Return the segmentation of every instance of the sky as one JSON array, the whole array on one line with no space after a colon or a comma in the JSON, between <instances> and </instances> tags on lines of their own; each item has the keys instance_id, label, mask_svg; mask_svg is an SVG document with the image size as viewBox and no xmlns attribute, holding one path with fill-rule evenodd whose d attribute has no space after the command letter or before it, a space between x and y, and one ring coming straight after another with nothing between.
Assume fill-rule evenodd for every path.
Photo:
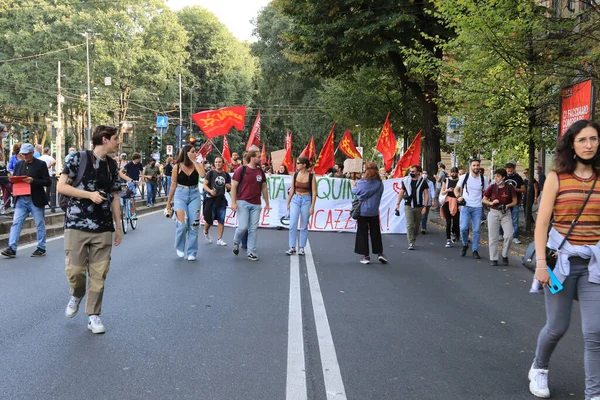
<instances>
[{"instance_id":1,"label":"sky","mask_svg":"<svg viewBox=\"0 0 600 400\"><path fill-rule=\"evenodd\" d=\"M231 31L234 36L243 41L254 41L257 39L252 37L252 33L253 27L250 20L256 17L260 9L268 4L271 0L167 0L166 3L170 8L176 11L187 6L201 6L213 12L222 23Z\"/></svg>"}]
</instances>

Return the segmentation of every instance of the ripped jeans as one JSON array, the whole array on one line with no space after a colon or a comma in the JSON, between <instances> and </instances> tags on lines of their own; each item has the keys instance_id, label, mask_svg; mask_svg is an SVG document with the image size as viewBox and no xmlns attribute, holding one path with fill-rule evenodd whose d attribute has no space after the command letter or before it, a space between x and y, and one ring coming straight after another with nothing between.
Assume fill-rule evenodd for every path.
<instances>
[{"instance_id":1,"label":"ripped jeans","mask_svg":"<svg viewBox=\"0 0 600 400\"><path fill-rule=\"evenodd\" d=\"M187 239L187 251L186 256L196 256L198 249L198 233L200 225L201 207L201 198L198 186L187 187L178 184L174 196L174 208L176 215L176 227L175 247L177 251L186 252L186 237ZM180 209L186 213L183 222L180 222L177 213Z\"/></svg>"}]
</instances>

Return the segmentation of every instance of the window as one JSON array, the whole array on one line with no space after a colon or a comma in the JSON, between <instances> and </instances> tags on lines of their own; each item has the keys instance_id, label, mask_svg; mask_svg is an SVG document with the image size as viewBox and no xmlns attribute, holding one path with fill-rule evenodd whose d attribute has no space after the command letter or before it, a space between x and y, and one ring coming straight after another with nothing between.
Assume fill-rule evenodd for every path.
<instances>
[{"instance_id":1,"label":"window","mask_svg":"<svg viewBox=\"0 0 600 400\"><path fill-rule=\"evenodd\" d=\"M128 144L129 140L129 132L125 132L123 133L122 142L124 144Z\"/></svg>"}]
</instances>

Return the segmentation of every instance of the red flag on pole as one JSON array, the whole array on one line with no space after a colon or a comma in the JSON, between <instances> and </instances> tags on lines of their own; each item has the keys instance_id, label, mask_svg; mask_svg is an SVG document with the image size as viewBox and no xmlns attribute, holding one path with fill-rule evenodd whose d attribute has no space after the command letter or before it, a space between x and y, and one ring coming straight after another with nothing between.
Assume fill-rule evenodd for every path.
<instances>
[{"instance_id":1,"label":"red flag on pole","mask_svg":"<svg viewBox=\"0 0 600 400\"><path fill-rule=\"evenodd\" d=\"M397 145L395 136L392 131L389 122L389 117L390 113L388 113L377 143L376 148L382 155L385 165L386 172L387 171L391 170L393 163L394 156L396 151L396 145Z\"/></svg>"},{"instance_id":2,"label":"red flag on pole","mask_svg":"<svg viewBox=\"0 0 600 400\"><path fill-rule=\"evenodd\" d=\"M227 165L230 165L232 161L231 159L231 155L230 148L227 140L225 136L223 139L223 150L222 155L224 160Z\"/></svg>"},{"instance_id":3,"label":"red flag on pole","mask_svg":"<svg viewBox=\"0 0 600 400\"><path fill-rule=\"evenodd\" d=\"M263 143L261 155L261 164L267 163L267 156L265 144Z\"/></svg>"},{"instance_id":4,"label":"red flag on pole","mask_svg":"<svg viewBox=\"0 0 600 400\"><path fill-rule=\"evenodd\" d=\"M260 110L259 110L254 124L248 141L246 147L246 151L249 151L250 147L253 145L257 146L255 147L260 147L261 126L260 117Z\"/></svg>"},{"instance_id":5,"label":"red flag on pole","mask_svg":"<svg viewBox=\"0 0 600 400\"><path fill-rule=\"evenodd\" d=\"M218 110L212 110L204 111L191 115L192 118L202 131L207 138L211 139L217 136L222 136L228 134L229 130L234 127L240 131L244 129L246 109L246 106L238 106L232 107L222 108Z\"/></svg>"},{"instance_id":6,"label":"red flag on pole","mask_svg":"<svg viewBox=\"0 0 600 400\"><path fill-rule=\"evenodd\" d=\"M284 144L284 148L286 149L286 153L282 162L283 166L284 164L289 172L295 171L295 166L293 162L292 151L292 132L287 131L286 136Z\"/></svg>"},{"instance_id":7,"label":"red flag on pole","mask_svg":"<svg viewBox=\"0 0 600 400\"><path fill-rule=\"evenodd\" d=\"M206 141L199 150L198 152L202 157L204 160L206 157L212 150L213 144L212 146L212 142L210 139Z\"/></svg>"},{"instance_id":8,"label":"red flag on pole","mask_svg":"<svg viewBox=\"0 0 600 400\"><path fill-rule=\"evenodd\" d=\"M358 159L362 158L359 152L356 148L349 130L346 130L341 140L338 145L338 149L340 149L348 158L353 159Z\"/></svg>"},{"instance_id":9,"label":"red flag on pole","mask_svg":"<svg viewBox=\"0 0 600 400\"><path fill-rule=\"evenodd\" d=\"M420 165L421 143L421 139L422 131L419 132L406 151L402 156L398 162L396 166L396 170L393 177L396 178L400 178L404 177L405 170L413 165Z\"/></svg>"},{"instance_id":10,"label":"red flag on pole","mask_svg":"<svg viewBox=\"0 0 600 400\"><path fill-rule=\"evenodd\" d=\"M335 162L334 151L334 130L336 123L334 123L321 151L314 166L314 173L318 175L323 175L331 168L332 168Z\"/></svg>"},{"instance_id":11,"label":"red flag on pole","mask_svg":"<svg viewBox=\"0 0 600 400\"><path fill-rule=\"evenodd\" d=\"M314 141L314 135L312 135L307 145L300 155L306 157L311 161L316 157L316 151Z\"/></svg>"}]
</instances>

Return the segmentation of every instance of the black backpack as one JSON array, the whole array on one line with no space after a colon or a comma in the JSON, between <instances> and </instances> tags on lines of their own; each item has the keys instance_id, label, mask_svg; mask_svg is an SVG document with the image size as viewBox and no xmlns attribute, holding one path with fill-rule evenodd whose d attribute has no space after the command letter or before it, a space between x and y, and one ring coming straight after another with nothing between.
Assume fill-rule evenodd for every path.
<instances>
[{"instance_id":1,"label":"black backpack","mask_svg":"<svg viewBox=\"0 0 600 400\"><path fill-rule=\"evenodd\" d=\"M464 191L468 193L467 186L469 175L470 174L466 174L465 177L463 185L463 191ZM483 194L485 187L485 179L483 175L484 174L480 174L481 182L482 194Z\"/></svg>"},{"instance_id":2,"label":"black backpack","mask_svg":"<svg viewBox=\"0 0 600 400\"><path fill-rule=\"evenodd\" d=\"M88 163L88 155L87 151L79 151L80 157L80 162L77 174L73 180L70 184L71 186L76 187L80 184L83 179ZM58 202L61 209L66 212L69 199L72 197L68 196L58 193Z\"/></svg>"}]
</instances>

